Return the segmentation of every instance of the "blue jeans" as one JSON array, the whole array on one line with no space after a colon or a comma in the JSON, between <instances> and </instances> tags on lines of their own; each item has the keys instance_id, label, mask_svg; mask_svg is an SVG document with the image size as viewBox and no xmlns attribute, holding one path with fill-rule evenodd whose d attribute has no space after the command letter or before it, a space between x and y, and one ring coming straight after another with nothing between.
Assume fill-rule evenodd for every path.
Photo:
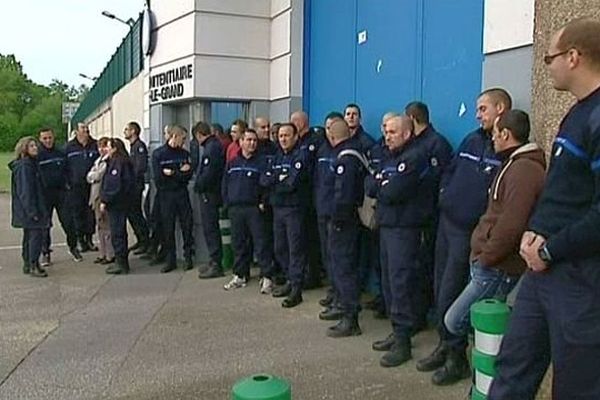
<instances>
[{"instance_id":1,"label":"blue jeans","mask_svg":"<svg viewBox=\"0 0 600 400\"><path fill-rule=\"evenodd\" d=\"M463 337L467 336L470 329L470 308L472 304L484 299L496 298L505 301L507 295L514 287L518 281L518 277L514 276L510 276L501 270L480 265L477 261L471 263L470 274L470 281L463 291L450 307L446 313L444 319L444 323L448 331L453 335Z\"/></svg>"}]
</instances>

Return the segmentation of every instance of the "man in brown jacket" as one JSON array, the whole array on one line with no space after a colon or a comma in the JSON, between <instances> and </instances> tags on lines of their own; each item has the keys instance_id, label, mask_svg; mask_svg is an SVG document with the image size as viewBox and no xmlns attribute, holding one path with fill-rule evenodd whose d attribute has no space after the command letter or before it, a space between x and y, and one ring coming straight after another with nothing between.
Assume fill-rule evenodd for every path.
<instances>
[{"instance_id":1,"label":"man in brown jacket","mask_svg":"<svg viewBox=\"0 0 600 400\"><path fill-rule=\"evenodd\" d=\"M519 244L531 213L541 192L545 176L545 160L543 151L534 143L528 143L530 124L528 115L520 110L511 110L496 119L492 138L495 152L503 162L489 189L487 209L479 221L471 237L471 281L447 311L444 318L444 324L452 336L448 343L448 357L446 363L435 373L446 376L445 384L450 384L469 376L470 370L466 356L467 338L470 327L470 306L477 301L487 298L496 298L505 299L507 295L515 286L526 265L519 255Z\"/></svg>"}]
</instances>

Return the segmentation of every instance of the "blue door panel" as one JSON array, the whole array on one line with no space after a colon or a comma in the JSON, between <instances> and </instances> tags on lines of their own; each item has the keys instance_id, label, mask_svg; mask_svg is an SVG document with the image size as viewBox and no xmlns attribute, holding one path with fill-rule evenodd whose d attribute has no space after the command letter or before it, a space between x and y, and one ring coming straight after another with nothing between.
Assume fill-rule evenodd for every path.
<instances>
[{"instance_id":1,"label":"blue door panel","mask_svg":"<svg viewBox=\"0 0 600 400\"><path fill-rule=\"evenodd\" d=\"M233 121L239 118L243 118L243 103L227 102L211 102L211 122L221 124L226 130L230 127Z\"/></svg>"},{"instance_id":2,"label":"blue door panel","mask_svg":"<svg viewBox=\"0 0 600 400\"><path fill-rule=\"evenodd\" d=\"M322 125L325 117L330 111L341 111L345 104L354 99L355 83L355 50L356 0L311 0L310 5L310 36L311 40L309 51L310 55L309 64L310 69L308 94L309 100L310 122L314 125Z\"/></svg>"},{"instance_id":3,"label":"blue door panel","mask_svg":"<svg viewBox=\"0 0 600 400\"><path fill-rule=\"evenodd\" d=\"M475 110L476 99L481 90L483 52L483 2L468 0L422 0L424 5L423 32L422 100L429 106L432 119L436 128L446 136L456 147L465 135L476 127Z\"/></svg>"},{"instance_id":4,"label":"blue door panel","mask_svg":"<svg viewBox=\"0 0 600 400\"><path fill-rule=\"evenodd\" d=\"M415 98L417 94L415 90L419 85L415 84L417 78L418 42L418 9L416 0L358 0L357 32L366 32L367 40L361 44L357 44L356 101L364 111L363 125L371 135L377 138L381 136L380 129L381 117L388 111L401 111L407 102Z\"/></svg>"}]
</instances>

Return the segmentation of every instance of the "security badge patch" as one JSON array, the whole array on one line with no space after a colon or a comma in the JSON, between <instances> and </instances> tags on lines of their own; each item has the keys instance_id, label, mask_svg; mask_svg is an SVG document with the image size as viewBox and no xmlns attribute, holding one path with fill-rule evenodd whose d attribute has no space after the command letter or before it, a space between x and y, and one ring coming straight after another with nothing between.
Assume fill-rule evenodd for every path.
<instances>
[{"instance_id":1,"label":"security badge patch","mask_svg":"<svg viewBox=\"0 0 600 400\"><path fill-rule=\"evenodd\" d=\"M205 158L203 162L203 163L205 166L209 164L210 160L209 162L209 158Z\"/></svg>"},{"instance_id":2,"label":"security badge patch","mask_svg":"<svg viewBox=\"0 0 600 400\"><path fill-rule=\"evenodd\" d=\"M138 152L141 154L145 153L144 152L144 148L143 147L139 147Z\"/></svg>"},{"instance_id":3,"label":"security badge patch","mask_svg":"<svg viewBox=\"0 0 600 400\"><path fill-rule=\"evenodd\" d=\"M117 169L113 169L111 172L111 175L116 176L118 173Z\"/></svg>"},{"instance_id":4,"label":"security badge patch","mask_svg":"<svg viewBox=\"0 0 600 400\"><path fill-rule=\"evenodd\" d=\"M406 164L404 163L400 163L397 168L398 172L403 172L406 168Z\"/></svg>"},{"instance_id":5,"label":"security badge patch","mask_svg":"<svg viewBox=\"0 0 600 400\"><path fill-rule=\"evenodd\" d=\"M310 145L309 146L309 151L312 152L315 150L315 146L316 145L312 144Z\"/></svg>"},{"instance_id":6,"label":"security badge patch","mask_svg":"<svg viewBox=\"0 0 600 400\"><path fill-rule=\"evenodd\" d=\"M439 165L438 161L436 157L432 157L430 161L432 166L433 167L437 167Z\"/></svg>"},{"instance_id":7,"label":"security badge patch","mask_svg":"<svg viewBox=\"0 0 600 400\"><path fill-rule=\"evenodd\" d=\"M344 167L343 165L339 165L336 170L336 172L338 175L342 175L343 174L345 170L344 171Z\"/></svg>"},{"instance_id":8,"label":"security badge patch","mask_svg":"<svg viewBox=\"0 0 600 400\"><path fill-rule=\"evenodd\" d=\"M295 163L294 167L298 170L300 170L302 167L302 163L299 161Z\"/></svg>"}]
</instances>

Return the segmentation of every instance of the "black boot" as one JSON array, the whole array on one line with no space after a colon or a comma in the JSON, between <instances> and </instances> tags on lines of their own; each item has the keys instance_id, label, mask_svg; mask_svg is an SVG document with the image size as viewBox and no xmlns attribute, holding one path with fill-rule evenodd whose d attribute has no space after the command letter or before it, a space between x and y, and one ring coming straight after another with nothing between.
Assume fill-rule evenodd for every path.
<instances>
[{"instance_id":1,"label":"black boot","mask_svg":"<svg viewBox=\"0 0 600 400\"><path fill-rule=\"evenodd\" d=\"M332 289L330 288L327 292L326 297L319 300L319 305L326 307L330 306L333 303L334 299L334 293Z\"/></svg>"},{"instance_id":2,"label":"black boot","mask_svg":"<svg viewBox=\"0 0 600 400\"><path fill-rule=\"evenodd\" d=\"M221 265L218 264L213 261L210 261L207 269L203 271L199 272L199 279L210 279L214 278L223 277L224 275Z\"/></svg>"},{"instance_id":3,"label":"black boot","mask_svg":"<svg viewBox=\"0 0 600 400\"><path fill-rule=\"evenodd\" d=\"M175 264L168 264L164 266L163 266L160 271L162 273L168 273L176 269L177 267L177 265Z\"/></svg>"},{"instance_id":4,"label":"black boot","mask_svg":"<svg viewBox=\"0 0 600 400\"><path fill-rule=\"evenodd\" d=\"M330 337L337 338L355 336L361 335L362 332L358 323L358 319L356 315L344 315L341 319L335 326L329 327L326 334Z\"/></svg>"},{"instance_id":5,"label":"black boot","mask_svg":"<svg viewBox=\"0 0 600 400\"><path fill-rule=\"evenodd\" d=\"M441 367L445 364L448 354L448 348L445 342L440 340L439 344L431 354L425 358L418 361L416 365L416 370L423 372L427 372L434 371Z\"/></svg>"},{"instance_id":6,"label":"black boot","mask_svg":"<svg viewBox=\"0 0 600 400\"><path fill-rule=\"evenodd\" d=\"M392 347L395 341L395 336L393 332L384 339L373 342L372 347L373 350L378 351L389 351Z\"/></svg>"},{"instance_id":7,"label":"black boot","mask_svg":"<svg viewBox=\"0 0 600 400\"><path fill-rule=\"evenodd\" d=\"M319 319L328 321L339 320L343 317L344 313L343 312L336 304L332 304L332 305L328 307L319 313Z\"/></svg>"},{"instance_id":8,"label":"black boot","mask_svg":"<svg viewBox=\"0 0 600 400\"><path fill-rule=\"evenodd\" d=\"M92 236L90 233L89 235L85 235L85 239L87 246L88 247L90 251L98 251L98 247L93 243Z\"/></svg>"},{"instance_id":9,"label":"black boot","mask_svg":"<svg viewBox=\"0 0 600 400\"><path fill-rule=\"evenodd\" d=\"M432 383L439 386L443 386L456 383L461 380L469 377L471 373L469 364L464 350L458 351L453 349L449 349L447 359L443 366L436 370L432 376Z\"/></svg>"},{"instance_id":10,"label":"black boot","mask_svg":"<svg viewBox=\"0 0 600 400\"><path fill-rule=\"evenodd\" d=\"M394 367L399 366L403 364L412 358L410 338L407 336L396 336L393 344L390 350L385 354L384 354L380 360L380 365L383 367Z\"/></svg>"},{"instance_id":11,"label":"black boot","mask_svg":"<svg viewBox=\"0 0 600 400\"><path fill-rule=\"evenodd\" d=\"M29 274L31 269L29 264L28 262L24 260L23 263L22 269L24 274Z\"/></svg>"},{"instance_id":12,"label":"black boot","mask_svg":"<svg viewBox=\"0 0 600 400\"><path fill-rule=\"evenodd\" d=\"M291 291L291 285L288 281L286 283L273 289L272 294L273 297L277 298L281 297L285 297L289 295Z\"/></svg>"},{"instance_id":13,"label":"black boot","mask_svg":"<svg viewBox=\"0 0 600 400\"><path fill-rule=\"evenodd\" d=\"M300 287L292 287L290 292L288 296L282 301L282 307L287 308L291 308L296 306L300 304L303 300L302 295L302 291Z\"/></svg>"},{"instance_id":14,"label":"black boot","mask_svg":"<svg viewBox=\"0 0 600 400\"><path fill-rule=\"evenodd\" d=\"M116 257L116 260L115 264L107 268L105 272L108 274L113 274L117 275L122 274L128 274L129 272L129 267L127 261L127 259L122 257Z\"/></svg>"},{"instance_id":15,"label":"black boot","mask_svg":"<svg viewBox=\"0 0 600 400\"><path fill-rule=\"evenodd\" d=\"M186 271L193 269L194 267L193 257L191 255L185 257L185 261L184 265L183 270Z\"/></svg>"},{"instance_id":16,"label":"black boot","mask_svg":"<svg viewBox=\"0 0 600 400\"><path fill-rule=\"evenodd\" d=\"M46 277L48 276L46 270L41 267L40 268L39 262L35 261L37 262L31 263L29 275L33 277Z\"/></svg>"}]
</instances>

